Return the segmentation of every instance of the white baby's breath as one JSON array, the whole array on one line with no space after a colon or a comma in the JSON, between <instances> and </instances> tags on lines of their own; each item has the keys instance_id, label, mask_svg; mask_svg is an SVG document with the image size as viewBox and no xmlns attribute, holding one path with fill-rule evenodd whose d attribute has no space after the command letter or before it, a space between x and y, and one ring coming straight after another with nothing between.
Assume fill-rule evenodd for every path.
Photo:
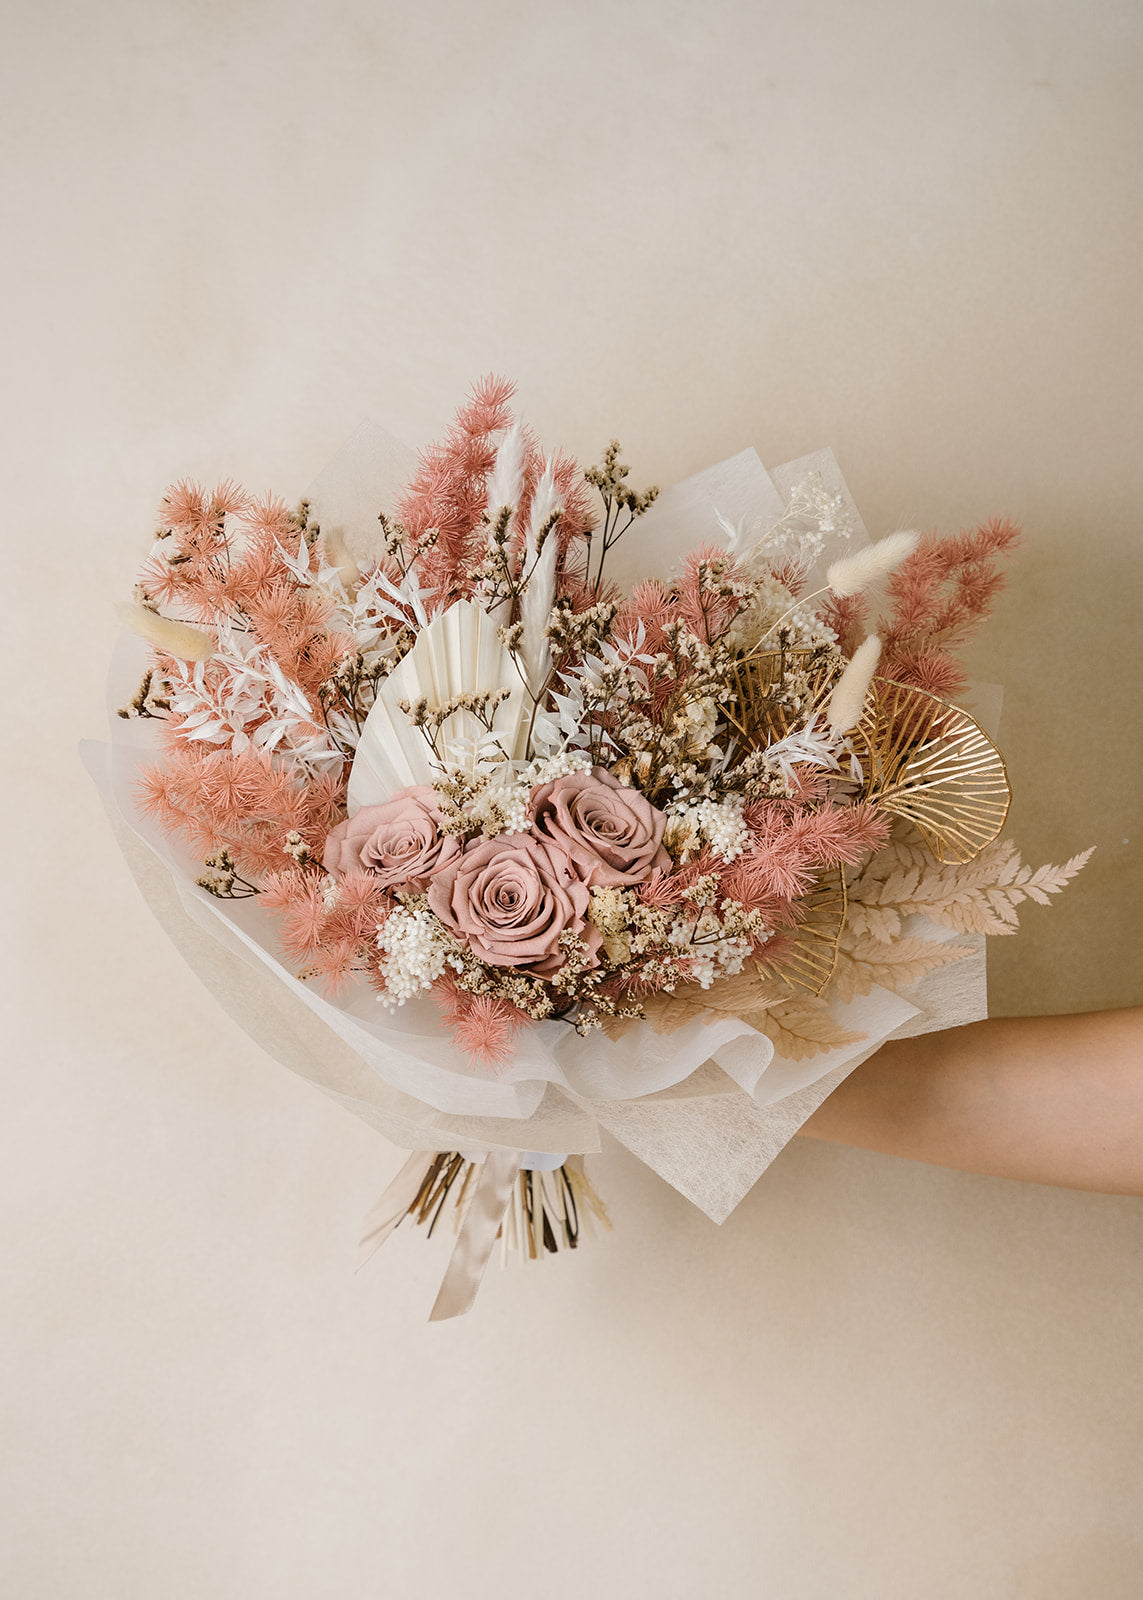
<instances>
[{"instance_id":1,"label":"white baby's breath","mask_svg":"<svg viewBox=\"0 0 1143 1600\"><path fill-rule=\"evenodd\" d=\"M707 844L715 855L726 861L732 861L744 851L749 838L749 831L743 819L743 801L741 796L731 796L724 800L674 801L667 806L667 839L682 861L696 855L703 844Z\"/></svg>"},{"instance_id":2,"label":"white baby's breath","mask_svg":"<svg viewBox=\"0 0 1143 1600\"><path fill-rule=\"evenodd\" d=\"M429 990L450 964L456 970L463 970L457 947L437 918L427 909L401 906L387 917L378 930L376 942L384 954L378 966L387 988L379 997L382 1004L391 1009L401 1006L418 993Z\"/></svg>"}]
</instances>

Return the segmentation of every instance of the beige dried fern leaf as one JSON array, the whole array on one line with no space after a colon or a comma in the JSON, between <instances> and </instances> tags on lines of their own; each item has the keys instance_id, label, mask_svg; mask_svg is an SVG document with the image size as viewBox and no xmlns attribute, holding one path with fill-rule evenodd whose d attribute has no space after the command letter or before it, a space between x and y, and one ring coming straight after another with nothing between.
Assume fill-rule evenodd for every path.
<instances>
[{"instance_id":1,"label":"beige dried fern leaf","mask_svg":"<svg viewBox=\"0 0 1143 1600\"><path fill-rule=\"evenodd\" d=\"M881 854L885 859L871 864L849 888L849 925L853 932L887 942L897 938L903 917L920 914L959 933L1010 934L1017 930L1019 905L1027 899L1046 905L1079 872L1093 853L1089 848L1060 866L1047 864L1033 871L1010 841L995 841L970 863L941 865L931 858L919 861L916 849L907 842L894 840Z\"/></svg>"},{"instance_id":2,"label":"beige dried fern leaf","mask_svg":"<svg viewBox=\"0 0 1143 1600\"><path fill-rule=\"evenodd\" d=\"M862 1042L868 1035L845 1029L834 1021L821 1001L808 997L774 1005L759 1016L756 1027L773 1041L778 1054L790 1060L800 1061L836 1048Z\"/></svg>"},{"instance_id":3,"label":"beige dried fern leaf","mask_svg":"<svg viewBox=\"0 0 1143 1600\"><path fill-rule=\"evenodd\" d=\"M974 953L974 946L951 943L940 944L924 938L906 938L887 943L872 935L858 935L847 929L838 957L831 994L845 1002L866 994L876 985L895 991L910 986L938 968L964 959Z\"/></svg>"},{"instance_id":4,"label":"beige dried fern leaf","mask_svg":"<svg viewBox=\"0 0 1143 1600\"><path fill-rule=\"evenodd\" d=\"M791 991L788 985L754 972L745 972L716 982L707 990L693 983L680 985L673 993L659 992L649 995L641 1002L646 1020L657 1034L668 1035L697 1019L712 1023L718 1015L730 1014L740 1017L754 1027L760 1027L759 1019L771 1005L789 998ZM630 1019L612 1018L603 1023L603 1029L609 1038L620 1038L633 1023Z\"/></svg>"}]
</instances>

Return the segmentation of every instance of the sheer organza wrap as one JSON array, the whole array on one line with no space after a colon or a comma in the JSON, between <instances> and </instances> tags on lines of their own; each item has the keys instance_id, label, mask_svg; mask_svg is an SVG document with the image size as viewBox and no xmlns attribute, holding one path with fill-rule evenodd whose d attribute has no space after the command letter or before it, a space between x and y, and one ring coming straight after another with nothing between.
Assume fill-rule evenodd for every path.
<instances>
[{"instance_id":1,"label":"sheer organza wrap","mask_svg":"<svg viewBox=\"0 0 1143 1600\"><path fill-rule=\"evenodd\" d=\"M144 897L174 943L226 1011L272 1056L328 1093L393 1143L406 1148L587 1153L598 1149L602 1127L718 1223L725 1219L796 1131L837 1085L887 1039L962 1024L987 1015L983 937L969 957L936 970L902 996L878 987L848 1004L830 1003L832 1017L863 1040L797 1062L778 1055L769 1039L739 1019L714 1014L665 1037L639 1023L616 1041L595 1032L585 1039L561 1024L544 1023L522 1034L514 1062L494 1074L474 1069L442 1032L436 1007L428 997L388 1012L366 985L338 1003L297 979L280 954L273 919L253 901L218 901L194 884L202 863L139 812L133 792L138 769L156 759L155 724L115 715L135 691L146 665L146 646L125 632L115 652L107 684L111 743L84 745L84 761L99 787L126 861ZM696 544L727 539L725 524L759 534L783 516L792 489L812 474L847 506L853 531L848 548L868 539L831 451L822 451L767 473L754 450L747 450L667 490L615 549L612 577L626 586L669 573ZM376 536L376 510L389 508L413 458L407 448L365 423L314 483L308 497L323 529L339 531L348 550L364 556ZM974 709L979 721L996 722L999 692L978 685ZM944 941L949 933L917 918L907 934ZM839 552L827 543L817 562L819 570Z\"/></svg>"}]
</instances>

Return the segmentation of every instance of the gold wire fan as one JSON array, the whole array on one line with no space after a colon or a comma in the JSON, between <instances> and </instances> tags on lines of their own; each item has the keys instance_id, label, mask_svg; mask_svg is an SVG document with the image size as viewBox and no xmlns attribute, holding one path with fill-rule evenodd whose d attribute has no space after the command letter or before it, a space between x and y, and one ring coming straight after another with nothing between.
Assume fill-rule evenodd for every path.
<instances>
[{"instance_id":1,"label":"gold wire fan","mask_svg":"<svg viewBox=\"0 0 1143 1600\"><path fill-rule=\"evenodd\" d=\"M808 648L794 648L785 651L743 656L735 665L730 680L736 699L722 707L727 720L750 746L760 747L782 738L796 726L801 726L826 703L836 671L827 660L808 679L808 701L797 710L774 703L770 695L792 668L809 667L818 651Z\"/></svg>"},{"instance_id":2,"label":"gold wire fan","mask_svg":"<svg viewBox=\"0 0 1143 1600\"><path fill-rule=\"evenodd\" d=\"M795 935L792 948L772 962L764 960L758 964L763 972L786 981L815 995L820 995L829 984L836 966L839 945L847 914L847 892L844 872L839 868L832 868L823 873L814 889L799 902L806 914Z\"/></svg>"},{"instance_id":3,"label":"gold wire fan","mask_svg":"<svg viewBox=\"0 0 1143 1600\"><path fill-rule=\"evenodd\" d=\"M863 796L881 809L910 820L938 861L960 864L973 860L1002 831L1012 795L1003 758L991 740L967 712L925 691L876 677L851 740L865 769Z\"/></svg>"}]
</instances>

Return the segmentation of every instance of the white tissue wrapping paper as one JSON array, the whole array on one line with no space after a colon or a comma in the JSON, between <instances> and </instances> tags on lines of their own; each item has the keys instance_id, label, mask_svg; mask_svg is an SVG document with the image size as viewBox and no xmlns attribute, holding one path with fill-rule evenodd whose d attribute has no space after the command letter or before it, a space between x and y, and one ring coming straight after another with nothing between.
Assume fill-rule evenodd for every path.
<instances>
[{"instance_id":1,"label":"white tissue wrapping paper","mask_svg":"<svg viewBox=\"0 0 1143 1600\"><path fill-rule=\"evenodd\" d=\"M889 1037L918 1034L982 1019L987 1013L983 938L972 938L973 954L937 970L900 996L878 987L854 1002L829 1004L834 1019L865 1038L797 1063L778 1056L770 1040L740 1020L716 1015L663 1037L641 1023L615 1042L596 1032L586 1039L551 1022L527 1030L510 1065L492 1074L473 1068L446 1038L430 998L387 1012L367 987L336 1003L297 979L281 958L273 920L253 902L220 902L195 885L202 866L183 846L141 815L133 793L136 773L159 753L151 725L115 715L136 688L147 661L143 643L124 633L113 658L107 687L111 745L86 744L82 750L135 881L162 926L229 1015L267 1052L341 1103L394 1144L414 1149L517 1150L565 1154L597 1151L602 1127L716 1222L724 1220L806 1120L841 1081ZM854 531L848 549L868 539L831 451L822 451L767 474L754 450L747 450L669 489L616 547L613 577L626 585L671 571L699 542L726 540L718 516L755 534L781 518L792 488L811 472L846 502ZM308 493L315 518L361 559L376 539L376 510L389 508L412 458L407 449L370 424L362 424ZM908 933L941 941L952 935L919 919ZM978 702L997 715L997 691L979 685ZM827 544L816 565L823 566L839 552Z\"/></svg>"}]
</instances>

